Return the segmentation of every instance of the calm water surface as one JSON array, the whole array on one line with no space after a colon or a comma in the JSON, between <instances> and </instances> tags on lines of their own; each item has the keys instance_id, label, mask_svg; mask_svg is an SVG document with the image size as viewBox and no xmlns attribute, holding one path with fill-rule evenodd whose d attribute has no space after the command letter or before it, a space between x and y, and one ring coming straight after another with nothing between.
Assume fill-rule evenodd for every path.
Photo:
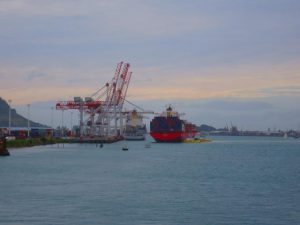
<instances>
[{"instance_id":1,"label":"calm water surface","mask_svg":"<svg viewBox=\"0 0 300 225\"><path fill-rule=\"evenodd\" d=\"M192 224L215 225L221 224L232 225L254 224L269 225L300 225L300 140L292 139L252 137L213 137L213 143L189 144L162 144L152 143L150 148L145 148L145 142L126 142L130 151L121 151L124 142L104 145L103 149L91 144L82 145L72 144L62 146L42 146L12 150L10 157L0 158L0 224L7 225L64 224L106 224L120 225L125 224L135 225L151 224L174 225Z\"/></svg>"}]
</instances>

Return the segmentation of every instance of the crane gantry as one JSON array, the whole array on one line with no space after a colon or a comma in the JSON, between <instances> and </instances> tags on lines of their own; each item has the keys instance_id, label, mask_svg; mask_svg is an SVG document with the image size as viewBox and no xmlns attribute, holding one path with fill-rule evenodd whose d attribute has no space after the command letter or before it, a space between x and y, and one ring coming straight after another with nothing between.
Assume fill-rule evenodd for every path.
<instances>
[{"instance_id":1,"label":"crane gantry","mask_svg":"<svg viewBox=\"0 0 300 225\"><path fill-rule=\"evenodd\" d=\"M79 124L80 130L80 138L96 138L94 137L117 138L123 135L124 119L126 116L122 111L132 73L129 70L131 64L127 63L121 62L117 64L115 74L111 81L107 83L90 96L84 98L78 97L74 97L74 100L70 101L59 101L56 105L56 110L66 110L73 109L79 110L80 114L80 120Z\"/></svg>"}]
</instances>

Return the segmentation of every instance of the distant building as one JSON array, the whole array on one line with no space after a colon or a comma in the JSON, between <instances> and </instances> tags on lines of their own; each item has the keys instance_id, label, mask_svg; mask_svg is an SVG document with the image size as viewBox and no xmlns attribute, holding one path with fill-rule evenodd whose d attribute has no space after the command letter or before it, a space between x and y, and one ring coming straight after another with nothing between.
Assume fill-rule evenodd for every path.
<instances>
[{"instance_id":1,"label":"distant building","mask_svg":"<svg viewBox=\"0 0 300 225\"><path fill-rule=\"evenodd\" d=\"M29 134L30 137L35 138L40 138L42 137L49 138L53 136L53 129L48 127L30 127ZM26 127L11 127L10 132L11 136L15 136L18 139L23 139L28 137L28 128ZM0 133L7 135L9 134L9 128L7 127L0 127Z\"/></svg>"}]
</instances>

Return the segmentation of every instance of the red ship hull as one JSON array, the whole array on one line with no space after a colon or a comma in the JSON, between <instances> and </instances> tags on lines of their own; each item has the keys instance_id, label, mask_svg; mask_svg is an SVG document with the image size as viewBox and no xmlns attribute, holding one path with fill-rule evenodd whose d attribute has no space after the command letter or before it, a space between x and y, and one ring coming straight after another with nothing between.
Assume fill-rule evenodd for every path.
<instances>
[{"instance_id":1,"label":"red ship hull","mask_svg":"<svg viewBox=\"0 0 300 225\"><path fill-rule=\"evenodd\" d=\"M197 130L195 125L179 118L179 114L176 112L172 111L172 107L168 107L166 112L163 113L159 116L154 117L151 121L150 124L150 135L154 138L156 142L182 142L188 138L194 138L197 131Z\"/></svg>"},{"instance_id":2,"label":"red ship hull","mask_svg":"<svg viewBox=\"0 0 300 225\"><path fill-rule=\"evenodd\" d=\"M169 131L167 132L150 132L150 135L154 138L156 142L182 142L186 139L190 137L194 137L195 135L195 133L189 133L181 131Z\"/></svg>"}]
</instances>

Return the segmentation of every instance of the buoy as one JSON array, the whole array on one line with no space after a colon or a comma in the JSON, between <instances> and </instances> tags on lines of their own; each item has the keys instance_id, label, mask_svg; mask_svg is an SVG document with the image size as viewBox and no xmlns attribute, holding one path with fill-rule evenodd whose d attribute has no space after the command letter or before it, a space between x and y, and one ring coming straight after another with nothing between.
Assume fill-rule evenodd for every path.
<instances>
[{"instance_id":1,"label":"buoy","mask_svg":"<svg viewBox=\"0 0 300 225\"><path fill-rule=\"evenodd\" d=\"M145 148L150 148L151 146L151 144L150 143L146 143L145 146Z\"/></svg>"}]
</instances>

